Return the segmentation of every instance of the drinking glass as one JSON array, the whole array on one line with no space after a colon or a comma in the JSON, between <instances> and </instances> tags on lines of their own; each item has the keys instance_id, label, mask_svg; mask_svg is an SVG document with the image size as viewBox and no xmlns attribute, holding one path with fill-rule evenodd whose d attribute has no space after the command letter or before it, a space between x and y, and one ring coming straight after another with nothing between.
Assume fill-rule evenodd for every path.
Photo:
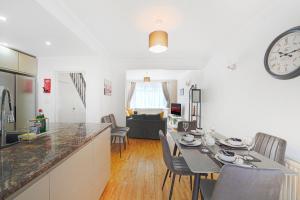
<instances>
[{"instance_id":1,"label":"drinking glass","mask_svg":"<svg viewBox=\"0 0 300 200\"><path fill-rule=\"evenodd\" d=\"M189 126L189 123L187 122L183 122L183 127L185 131L186 133Z\"/></svg>"},{"instance_id":2,"label":"drinking glass","mask_svg":"<svg viewBox=\"0 0 300 200\"><path fill-rule=\"evenodd\" d=\"M249 160L253 158L250 156L250 150L253 148L254 144L254 139L251 137L244 137L242 141L245 146L246 146L248 151L247 156L245 156L247 160L248 158Z\"/></svg>"}]
</instances>

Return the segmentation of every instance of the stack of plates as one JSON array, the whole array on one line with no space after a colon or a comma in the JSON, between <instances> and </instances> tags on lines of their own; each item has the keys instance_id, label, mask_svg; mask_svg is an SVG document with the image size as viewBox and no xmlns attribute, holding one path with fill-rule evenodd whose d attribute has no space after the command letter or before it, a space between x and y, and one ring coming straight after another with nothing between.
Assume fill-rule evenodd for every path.
<instances>
[{"instance_id":1,"label":"stack of plates","mask_svg":"<svg viewBox=\"0 0 300 200\"><path fill-rule=\"evenodd\" d=\"M186 146L200 146L201 144L201 139L194 139L194 140L189 142L185 140L182 138L180 140L179 138L179 143Z\"/></svg>"},{"instance_id":2,"label":"stack of plates","mask_svg":"<svg viewBox=\"0 0 300 200\"><path fill-rule=\"evenodd\" d=\"M203 136L204 134L205 133L201 130L191 130L191 134L197 136Z\"/></svg>"},{"instance_id":3,"label":"stack of plates","mask_svg":"<svg viewBox=\"0 0 300 200\"><path fill-rule=\"evenodd\" d=\"M232 164L244 167L256 168L256 166L250 163L245 162L241 156L235 155L235 159L233 161L229 161L223 158L224 157L220 158L222 157L217 153L216 155L215 153L215 159L222 163L226 165L227 164Z\"/></svg>"},{"instance_id":4,"label":"stack of plates","mask_svg":"<svg viewBox=\"0 0 300 200\"><path fill-rule=\"evenodd\" d=\"M229 138L227 139L223 139L219 140L220 143L227 146L231 147L240 148L246 148L246 145L243 144L242 141L241 141L238 139Z\"/></svg>"}]
</instances>

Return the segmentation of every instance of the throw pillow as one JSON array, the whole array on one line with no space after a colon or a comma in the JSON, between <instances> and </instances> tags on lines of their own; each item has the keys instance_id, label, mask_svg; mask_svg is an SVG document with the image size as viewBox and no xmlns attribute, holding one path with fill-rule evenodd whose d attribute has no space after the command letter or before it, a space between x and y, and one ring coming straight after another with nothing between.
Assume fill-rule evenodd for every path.
<instances>
[{"instance_id":1,"label":"throw pillow","mask_svg":"<svg viewBox=\"0 0 300 200\"><path fill-rule=\"evenodd\" d=\"M161 113L160 111L160 118L163 119L164 115L164 114L163 110Z\"/></svg>"}]
</instances>

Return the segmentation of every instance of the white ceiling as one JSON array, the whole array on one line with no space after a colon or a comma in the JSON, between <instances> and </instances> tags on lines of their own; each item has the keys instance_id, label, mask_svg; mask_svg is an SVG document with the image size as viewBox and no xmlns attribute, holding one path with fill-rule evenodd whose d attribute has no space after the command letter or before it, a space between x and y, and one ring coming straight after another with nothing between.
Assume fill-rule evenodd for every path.
<instances>
[{"instance_id":1,"label":"white ceiling","mask_svg":"<svg viewBox=\"0 0 300 200\"><path fill-rule=\"evenodd\" d=\"M9 0L1 0L0 14L6 13L9 21L5 24L0 24L0 40L6 40L23 49L37 55L46 56L53 56L76 55L80 54L85 55L91 54L98 50L108 52L111 56L135 65L155 65L164 64L175 67L188 66L192 68L201 67L223 43L266 7L271 5L274 0L178 0L105 0ZM169 32L169 50L161 54L153 54L148 51L148 34L155 29L162 29ZM45 47L44 40L52 40L53 44L50 49ZM159 18L163 23L159 26L155 23Z\"/></svg>"},{"instance_id":2,"label":"white ceiling","mask_svg":"<svg viewBox=\"0 0 300 200\"><path fill-rule=\"evenodd\" d=\"M8 44L8 46L31 54L37 56L69 56L90 55L94 52L72 32L34 1L32 0L0 0L0 16L5 16L7 19L6 23L0 22L0 42L4 42ZM44 41L51 41L52 45L50 46L46 46Z\"/></svg>"}]
</instances>

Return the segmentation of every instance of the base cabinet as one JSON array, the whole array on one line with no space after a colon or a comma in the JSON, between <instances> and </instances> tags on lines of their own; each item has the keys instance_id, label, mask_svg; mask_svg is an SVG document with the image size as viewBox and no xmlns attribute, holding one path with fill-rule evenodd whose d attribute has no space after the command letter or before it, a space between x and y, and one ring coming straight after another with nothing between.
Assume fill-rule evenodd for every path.
<instances>
[{"instance_id":1,"label":"base cabinet","mask_svg":"<svg viewBox=\"0 0 300 200\"><path fill-rule=\"evenodd\" d=\"M64 161L41 179L15 198L17 200L81 200L98 200L100 197L109 179L110 173L111 162L110 133L110 129L106 129L80 150Z\"/></svg>"},{"instance_id":2,"label":"base cabinet","mask_svg":"<svg viewBox=\"0 0 300 200\"><path fill-rule=\"evenodd\" d=\"M49 198L49 175L46 175L32 185L19 195L14 199L16 200L48 200Z\"/></svg>"}]
</instances>

